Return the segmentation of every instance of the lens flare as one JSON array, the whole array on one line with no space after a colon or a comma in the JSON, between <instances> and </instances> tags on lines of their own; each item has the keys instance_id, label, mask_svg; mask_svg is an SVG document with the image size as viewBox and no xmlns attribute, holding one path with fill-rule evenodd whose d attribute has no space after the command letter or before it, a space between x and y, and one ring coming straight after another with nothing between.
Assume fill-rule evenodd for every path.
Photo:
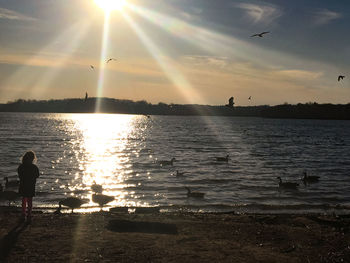
<instances>
[{"instance_id":1,"label":"lens flare","mask_svg":"<svg viewBox=\"0 0 350 263\"><path fill-rule=\"evenodd\" d=\"M114 10L122 10L126 2L125 0L94 0L94 1L97 5L98 6L106 12L110 12Z\"/></svg>"}]
</instances>

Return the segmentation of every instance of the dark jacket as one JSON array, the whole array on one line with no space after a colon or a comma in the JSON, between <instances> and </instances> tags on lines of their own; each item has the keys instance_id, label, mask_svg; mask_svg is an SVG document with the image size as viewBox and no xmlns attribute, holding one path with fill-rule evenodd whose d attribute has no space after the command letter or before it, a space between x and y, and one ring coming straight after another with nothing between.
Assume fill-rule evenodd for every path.
<instances>
[{"instance_id":1,"label":"dark jacket","mask_svg":"<svg viewBox=\"0 0 350 263\"><path fill-rule=\"evenodd\" d=\"M36 180L39 176L39 170L37 166L33 164L20 164L18 168L18 173L20 181L19 188L19 194L23 197L31 197L35 196L35 188Z\"/></svg>"}]
</instances>

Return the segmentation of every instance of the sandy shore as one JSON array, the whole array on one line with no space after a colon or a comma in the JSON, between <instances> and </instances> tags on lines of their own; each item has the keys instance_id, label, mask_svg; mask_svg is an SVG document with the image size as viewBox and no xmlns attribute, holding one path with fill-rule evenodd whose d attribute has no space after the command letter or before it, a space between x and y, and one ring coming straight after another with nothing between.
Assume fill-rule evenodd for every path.
<instances>
[{"instance_id":1,"label":"sandy shore","mask_svg":"<svg viewBox=\"0 0 350 263\"><path fill-rule=\"evenodd\" d=\"M101 212L86 214L63 214L59 215L39 213L34 214L32 224L18 224L19 212L1 211L1 249L2 261L7 262L182 262L320 262L350 262L350 216L343 216L339 217L315 215L246 215L224 214L173 213L130 214L124 213Z\"/></svg>"}]
</instances>

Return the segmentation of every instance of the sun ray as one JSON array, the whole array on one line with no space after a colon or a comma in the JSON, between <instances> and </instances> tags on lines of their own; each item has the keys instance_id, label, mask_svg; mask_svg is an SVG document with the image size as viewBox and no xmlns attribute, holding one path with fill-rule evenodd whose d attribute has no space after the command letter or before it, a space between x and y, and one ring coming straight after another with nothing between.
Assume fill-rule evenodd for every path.
<instances>
[{"instance_id":1,"label":"sun ray","mask_svg":"<svg viewBox=\"0 0 350 263\"><path fill-rule=\"evenodd\" d=\"M40 87L45 87L49 88L51 82L59 73L65 65L71 58L71 56L77 49L83 38L87 32L90 24L85 21L75 24L63 32L60 36L55 39L48 45L27 60L22 62L23 65L13 74L8 77L4 82L3 86L17 86L13 84L19 82L27 88L28 93L34 95L35 98L39 97L40 91ZM39 79L31 78L31 74L28 75L29 68L36 65L36 61L40 60L41 56L47 57L49 53L52 59L54 67L49 67L41 74ZM60 54L52 54L52 50L57 44L62 42L65 43L61 50L59 50ZM23 90L19 90L11 89L11 97L16 98ZM65 40L70 39L70 42Z\"/></svg>"},{"instance_id":2,"label":"sun ray","mask_svg":"<svg viewBox=\"0 0 350 263\"><path fill-rule=\"evenodd\" d=\"M108 11L105 16L104 26L103 33L102 42L102 46L100 60L99 76L98 80L97 91L97 100L95 112L100 112L101 108L101 100L100 100L103 95L103 89L105 77L105 63L107 56L108 40L110 21L110 14Z\"/></svg>"},{"instance_id":3,"label":"sun ray","mask_svg":"<svg viewBox=\"0 0 350 263\"><path fill-rule=\"evenodd\" d=\"M139 37L150 53L170 80L179 91L187 102L191 104L198 104L198 101L203 101L205 104L205 101L202 97L199 92L196 91L177 68L168 60L166 60L166 57L163 52L145 33L131 18L128 14L124 13L123 14L124 17ZM219 134L220 134L216 127L215 123L212 122L211 119L204 116L203 118L207 126L211 131L218 139L220 145L223 145L220 138Z\"/></svg>"},{"instance_id":4,"label":"sun ray","mask_svg":"<svg viewBox=\"0 0 350 263\"><path fill-rule=\"evenodd\" d=\"M192 103L196 103L199 101L203 101L203 99L200 95L192 86L183 75L173 64L167 57L164 53L145 33L131 18L128 14L124 13L123 14L124 17L129 24L136 33L142 42L146 47L152 56L164 72L174 85L181 93L183 95L187 102Z\"/></svg>"}]
</instances>

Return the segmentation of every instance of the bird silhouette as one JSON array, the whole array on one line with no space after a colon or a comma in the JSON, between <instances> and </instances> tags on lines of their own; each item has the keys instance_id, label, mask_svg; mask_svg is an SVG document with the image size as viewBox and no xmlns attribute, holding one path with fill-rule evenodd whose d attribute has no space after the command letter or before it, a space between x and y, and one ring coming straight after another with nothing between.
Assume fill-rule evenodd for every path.
<instances>
[{"instance_id":1,"label":"bird silhouette","mask_svg":"<svg viewBox=\"0 0 350 263\"><path fill-rule=\"evenodd\" d=\"M343 80L345 77L346 76L340 75L338 77L338 81Z\"/></svg>"},{"instance_id":2,"label":"bird silhouette","mask_svg":"<svg viewBox=\"0 0 350 263\"><path fill-rule=\"evenodd\" d=\"M271 33L268 31L267 31L260 33L251 35L251 37L257 37L255 36L262 37L263 37L264 33L265 34Z\"/></svg>"},{"instance_id":3,"label":"bird silhouette","mask_svg":"<svg viewBox=\"0 0 350 263\"><path fill-rule=\"evenodd\" d=\"M0 194L0 201L8 201L8 206L10 206L12 201L15 201L20 198L20 196L17 192L13 191L1 191Z\"/></svg>"},{"instance_id":4,"label":"bird silhouette","mask_svg":"<svg viewBox=\"0 0 350 263\"><path fill-rule=\"evenodd\" d=\"M281 177L277 177L277 178L279 181L279 186L280 188L289 189L298 189L296 188L300 185L298 183L290 182L282 182L282 181Z\"/></svg>"},{"instance_id":5,"label":"bird silhouette","mask_svg":"<svg viewBox=\"0 0 350 263\"><path fill-rule=\"evenodd\" d=\"M93 65L90 65L90 67L93 71L95 69Z\"/></svg>"},{"instance_id":6,"label":"bird silhouette","mask_svg":"<svg viewBox=\"0 0 350 263\"><path fill-rule=\"evenodd\" d=\"M113 58L109 58L106 62L107 64L111 61L117 61L117 59Z\"/></svg>"},{"instance_id":7,"label":"bird silhouette","mask_svg":"<svg viewBox=\"0 0 350 263\"><path fill-rule=\"evenodd\" d=\"M55 212L56 214L60 214L61 208L62 205L70 208L72 213L75 208L79 208L82 205L88 202L76 197L69 197L64 199L60 201L59 202L59 206L57 210Z\"/></svg>"},{"instance_id":8,"label":"bird silhouette","mask_svg":"<svg viewBox=\"0 0 350 263\"><path fill-rule=\"evenodd\" d=\"M185 187L187 191L187 197L202 198L204 197L205 193L200 192L196 192L190 191L192 190L188 187Z\"/></svg>"},{"instance_id":9,"label":"bird silhouette","mask_svg":"<svg viewBox=\"0 0 350 263\"><path fill-rule=\"evenodd\" d=\"M94 180L93 183L91 186L91 190L95 193L99 193L99 194L103 192L103 189L102 185L96 184L96 183Z\"/></svg>"},{"instance_id":10,"label":"bird silhouette","mask_svg":"<svg viewBox=\"0 0 350 263\"><path fill-rule=\"evenodd\" d=\"M229 158L229 156L227 153L226 157L215 157L216 159L216 161L221 162L228 162Z\"/></svg>"},{"instance_id":11,"label":"bird silhouette","mask_svg":"<svg viewBox=\"0 0 350 263\"><path fill-rule=\"evenodd\" d=\"M234 106L234 97L232 97L229 99L229 103L224 106L226 106L230 108L233 108Z\"/></svg>"},{"instance_id":12,"label":"bird silhouette","mask_svg":"<svg viewBox=\"0 0 350 263\"><path fill-rule=\"evenodd\" d=\"M19 182L18 180L10 181L9 182L8 177L4 177L5 183L5 188L8 188L15 187L19 186Z\"/></svg>"},{"instance_id":13,"label":"bird silhouette","mask_svg":"<svg viewBox=\"0 0 350 263\"><path fill-rule=\"evenodd\" d=\"M321 177L317 176L309 176L306 171L303 171L303 178L300 179L304 182L304 184L316 183L319 182L319 178Z\"/></svg>"},{"instance_id":14,"label":"bird silhouette","mask_svg":"<svg viewBox=\"0 0 350 263\"><path fill-rule=\"evenodd\" d=\"M99 204L99 205L102 211L102 207L106 204L113 201L115 198L112 196L105 195L101 194L93 194L92 197L92 201L95 203Z\"/></svg>"},{"instance_id":15,"label":"bird silhouette","mask_svg":"<svg viewBox=\"0 0 350 263\"><path fill-rule=\"evenodd\" d=\"M250 97L249 95L248 100L251 100L251 96Z\"/></svg>"},{"instance_id":16,"label":"bird silhouette","mask_svg":"<svg viewBox=\"0 0 350 263\"><path fill-rule=\"evenodd\" d=\"M174 158L173 157L170 161L166 160L162 160L157 162L162 166L166 165L170 165L173 166L173 162L177 160Z\"/></svg>"}]
</instances>

